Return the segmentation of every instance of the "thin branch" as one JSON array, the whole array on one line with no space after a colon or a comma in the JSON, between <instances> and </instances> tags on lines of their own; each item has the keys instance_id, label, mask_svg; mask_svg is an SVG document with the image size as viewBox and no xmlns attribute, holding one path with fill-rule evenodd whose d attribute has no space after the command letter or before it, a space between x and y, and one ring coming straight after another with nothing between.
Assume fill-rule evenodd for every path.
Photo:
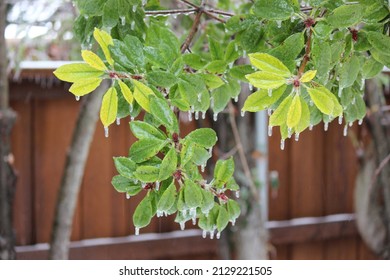
<instances>
[{"instance_id":1,"label":"thin branch","mask_svg":"<svg viewBox=\"0 0 390 280\"><path fill-rule=\"evenodd\" d=\"M390 154L388 154L381 162L378 167L375 171L374 176L374 180L372 181L376 181L376 179L380 174L381 172L388 163L389 163L390 159Z\"/></svg>"},{"instance_id":2,"label":"thin branch","mask_svg":"<svg viewBox=\"0 0 390 280\"><path fill-rule=\"evenodd\" d=\"M216 20L222 23L226 23L226 21L225 20L218 17L213 14L208 10L204 9L203 12L205 14L211 18Z\"/></svg>"},{"instance_id":3,"label":"thin branch","mask_svg":"<svg viewBox=\"0 0 390 280\"><path fill-rule=\"evenodd\" d=\"M308 38L307 40L305 50L305 54L302 62L298 71L298 77L300 77L303 73L309 60L310 60L311 44L311 40L313 32L313 31L310 27L309 32Z\"/></svg>"},{"instance_id":4,"label":"thin branch","mask_svg":"<svg viewBox=\"0 0 390 280\"><path fill-rule=\"evenodd\" d=\"M249 188L252 194L256 201L259 201L259 194L253 180L248 162L243 147L236 120L235 117L235 110L234 106L230 100L228 106L230 111L229 118L230 120L233 133L236 144L236 146L239 156L243 169L245 175L248 180L249 184Z\"/></svg>"},{"instance_id":5,"label":"thin branch","mask_svg":"<svg viewBox=\"0 0 390 280\"><path fill-rule=\"evenodd\" d=\"M197 9L199 9L199 6L196 5L186 0L179 0L182 2L187 4L188 5Z\"/></svg>"},{"instance_id":6,"label":"thin branch","mask_svg":"<svg viewBox=\"0 0 390 280\"><path fill-rule=\"evenodd\" d=\"M179 9L165 10L161 10L145 11L145 15L150 16L166 15L170 15L185 14L192 13L197 11L197 9L193 8L189 8L191 9Z\"/></svg>"},{"instance_id":7,"label":"thin branch","mask_svg":"<svg viewBox=\"0 0 390 280\"><path fill-rule=\"evenodd\" d=\"M236 14L233 14L233 13L220 10L212 9L208 9L207 11L211 13L217 14L230 17L232 17Z\"/></svg>"},{"instance_id":8,"label":"thin branch","mask_svg":"<svg viewBox=\"0 0 390 280\"><path fill-rule=\"evenodd\" d=\"M184 53L189 47L198 29L200 23L201 17L204 11L203 11L202 7L199 7L195 18L189 34L184 42L181 47L181 52Z\"/></svg>"}]
</instances>

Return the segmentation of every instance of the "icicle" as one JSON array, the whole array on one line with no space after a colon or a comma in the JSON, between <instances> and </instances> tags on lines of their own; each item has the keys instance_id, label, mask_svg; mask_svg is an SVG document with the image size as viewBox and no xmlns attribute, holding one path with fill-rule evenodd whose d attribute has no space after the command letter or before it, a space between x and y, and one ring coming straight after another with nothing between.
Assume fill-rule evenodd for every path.
<instances>
[{"instance_id":1,"label":"icicle","mask_svg":"<svg viewBox=\"0 0 390 280\"><path fill-rule=\"evenodd\" d=\"M348 126L347 123L344 127L343 135L346 136L347 136L348 132Z\"/></svg>"},{"instance_id":2,"label":"icicle","mask_svg":"<svg viewBox=\"0 0 390 280\"><path fill-rule=\"evenodd\" d=\"M190 106L191 112L194 113L195 111L195 110L194 106Z\"/></svg>"},{"instance_id":3,"label":"icicle","mask_svg":"<svg viewBox=\"0 0 390 280\"><path fill-rule=\"evenodd\" d=\"M324 123L324 131L328 131L329 125L329 124L326 120Z\"/></svg>"},{"instance_id":4,"label":"icicle","mask_svg":"<svg viewBox=\"0 0 390 280\"><path fill-rule=\"evenodd\" d=\"M204 230L202 232L202 237L205 238L207 237L207 232L208 231Z\"/></svg>"},{"instance_id":5,"label":"icicle","mask_svg":"<svg viewBox=\"0 0 390 280\"><path fill-rule=\"evenodd\" d=\"M213 149L211 146L208 150L209 155L212 156L212 153Z\"/></svg>"},{"instance_id":6,"label":"icicle","mask_svg":"<svg viewBox=\"0 0 390 280\"><path fill-rule=\"evenodd\" d=\"M343 119L343 115L340 115L338 118L338 122L341 126Z\"/></svg>"},{"instance_id":7,"label":"icicle","mask_svg":"<svg viewBox=\"0 0 390 280\"><path fill-rule=\"evenodd\" d=\"M272 97L272 91L273 93L272 89L268 89L268 96L271 97Z\"/></svg>"},{"instance_id":8,"label":"icicle","mask_svg":"<svg viewBox=\"0 0 390 280\"><path fill-rule=\"evenodd\" d=\"M218 113L214 113L213 116L213 120L216 121L217 121L218 117Z\"/></svg>"},{"instance_id":9,"label":"icicle","mask_svg":"<svg viewBox=\"0 0 390 280\"><path fill-rule=\"evenodd\" d=\"M349 122L349 127L352 127L353 126L353 122Z\"/></svg>"},{"instance_id":10,"label":"icicle","mask_svg":"<svg viewBox=\"0 0 390 280\"><path fill-rule=\"evenodd\" d=\"M157 218L161 217L162 216L162 212L158 210L157 209L156 214Z\"/></svg>"},{"instance_id":11,"label":"icicle","mask_svg":"<svg viewBox=\"0 0 390 280\"><path fill-rule=\"evenodd\" d=\"M285 140L283 139L281 140L280 149L283 150L284 150L285 146Z\"/></svg>"},{"instance_id":12,"label":"icicle","mask_svg":"<svg viewBox=\"0 0 390 280\"><path fill-rule=\"evenodd\" d=\"M133 116L131 116L131 121L134 121L135 119L135 117Z\"/></svg>"},{"instance_id":13,"label":"icicle","mask_svg":"<svg viewBox=\"0 0 390 280\"><path fill-rule=\"evenodd\" d=\"M251 84L249 84L249 89L251 93L253 90L253 85Z\"/></svg>"},{"instance_id":14,"label":"icicle","mask_svg":"<svg viewBox=\"0 0 390 280\"><path fill-rule=\"evenodd\" d=\"M282 26L282 21L281 20L277 20L276 23L278 28L281 28Z\"/></svg>"},{"instance_id":15,"label":"icicle","mask_svg":"<svg viewBox=\"0 0 390 280\"><path fill-rule=\"evenodd\" d=\"M365 86L365 79L363 78L362 77L360 90L364 90Z\"/></svg>"},{"instance_id":16,"label":"icicle","mask_svg":"<svg viewBox=\"0 0 390 280\"><path fill-rule=\"evenodd\" d=\"M130 199L131 198L130 194L126 193L126 199Z\"/></svg>"},{"instance_id":17,"label":"icicle","mask_svg":"<svg viewBox=\"0 0 390 280\"><path fill-rule=\"evenodd\" d=\"M155 184L155 190L158 191L159 191L160 186L160 182L158 181L156 181Z\"/></svg>"},{"instance_id":18,"label":"icicle","mask_svg":"<svg viewBox=\"0 0 390 280\"><path fill-rule=\"evenodd\" d=\"M121 26L122 24L122 26L126 24L126 20L125 16L120 16Z\"/></svg>"},{"instance_id":19,"label":"icicle","mask_svg":"<svg viewBox=\"0 0 390 280\"><path fill-rule=\"evenodd\" d=\"M271 137L272 135L272 131L273 127L272 126L268 126L268 136Z\"/></svg>"},{"instance_id":20,"label":"icicle","mask_svg":"<svg viewBox=\"0 0 390 280\"><path fill-rule=\"evenodd\" d=\"M267 112L269 117L270 116L272 115L272 109L268 108Z\"/></svg>"},{"instance_id":21,"label":"icicle","mask_svg":"<svg viewBox=\"0 0 390 280\"><path fill-rule=\"evenodd\" d=\"M358 124L359 126L363 124L363 119L360 119L358 122Z\"/></svg>"},{"instance_id":22,"label":"icicle","mask_svg":"<svg viewBox=\"0 0 390 280\"><path fill-rule=\"evenodd\" d=\"M299 133L295 133L295 141L299 141L300 134Z\"/></svg>"},{"instance_id":23,"label":"icicle","mask_svg":"<svg viewBox=\"0 0 390 280\"><path fill-rule=\"evenodd\" d=\"M76 101L79 101L80 100L80 96L75 96Z\"/></svg>"},{"instance_id":24,"label":"icicle","mask_svg":"<svg viewBox=\"0 0 390 280\"><path fill-rule=\"evenodd\" d=\"M234 98L234 102L236 102L237 103L239 99L239 97L237 96L235 97Z\"/></svg>"},{"instance_id":25,"label":"icicle","mask_svg":"<svg viewBox=\"0 0 390 280\"><path fill-rule=\"evenodd\" d=\"M135 21L132 21L131 24L130 28L133 30L135 29Z\"/></svg>"},{"instance_id":26,"label":"icicle","mask_svg":"<svg viewBox=\"0 0 390 280\"><path fill-rule=\"evenodd\" d=\"M236 198L240 198L240 193L241 192L237 191L235 193Z\"/></svg>"},{"instance_id":27,"label":"icicle","mask_svg":"<svg viewBox=\"0 0 390 280\"><path fill-rule=\"evenodd\" d=\"M288 138L291 138L292 134L292 128L288 128Z\"/></svg>"},{"instance_id":28,"label":"icicle","mask_svg":"<svg viewBox=\"0 0 390 280\"><path fill-rule=\"evenodd\" d=\"M192 112L190 111L188 111L188 117L189 121L192 121Z\"/></svg>"},{"instance_id":29,"label":"icicle","mask_svg":"<svg viewBox=\"0 0 390 280\"><path fill-rule=\"evenodd\" d=\"M205 172L205 165L203 163L201 166L201 172Z\"/></svg>"},{"instance_id":30,"label":"icicle","mask_svg":"<svg viewBox=\"0 0 390 280\"><path fill-rule=\"evenodd\" d=\"M216 235L216 238L219 239L220 239L221 235L221 232L218 231Z\"/></svg>"},{"instance_id":31,"label":"icicle","mask_svg":"<svg viewBox=\"0 0 390 280\"><path fill-rule=\"evenodd\" d=\"M195 120L199 120L199 111L196 111L195 114Z\"/></svg>"},{"instance_id":32,"label":"icicle","mask_svg":"<svg viewBox=\"0 0 390 280\"><path fill-rule=\"evenodd\" d=\"M134 108L132 104L130 104L129 107L129 112L132 113Z\"/></svg>"},{"instance_id":33,"label":"icicle","mask_svg":"<svg viewBox=\"0 0 390 280\"><path fill-rule=\"evenodd\" d=\"M235 219L231 221L231 225L234 226L235 226L236 220Z\"/></svg>"},{"instance_id":34,"label":"icicle","mask_svg":"<svg viewBox=\"0 0 390 280\"><path fill-rule=\"evenodd\" d=\"M116 118L116 124L119 125L120 125L120 118Z\"/></svg>"},{"instance_id":35,"label":"icicle","mask_svg":"<svg viewBox=\"0 0 390 280\"><path fill-rule=\"evenodd\" d=\"M211 230L210 233L210 239L214 239L214 230Z\"/></svg>"},{"instance_id":36,"label":"icicle","mask_svg":"<svg viewBox=\"0 0 390 280\"><path fill-rule=\"evenodd\" d=\"M206 112L204 110L202 113L202 119L204 120L206 117Z\"/></svg>"},{"instance_id":37,"label":"icicle","mask_svg":"<svg viewBox=\"0 0 390 280\"><path fill-rule=\"evenodd\" d=\"M311 132L313 130L313 126L314 125L310 124L309 129Z\"/></svg>"},{"instance_id":38,"label":"icicle","mask_svg":"<svg viewBox=\"0 0 390 280\"><path fill-rule=\"evenodd\" d=\"M201 102L202 96L202 95L200 92L197 96L198 103L199 102Z\"/></svg>"},{"instance_id":39,"label":"icicle","mask_svg":"<svg viewBox=\"0 0 390 280\"><path fill-rule=\"evenodd\" d=\"M108 138L109 136L109 128L108 127L104 127L104 129L105 137Z\"/></svg>"},{"instance_id":40,"label":"icicle","mask_svg":"<svg viewBox=\"0 0 390 280\"><path fill-rule=\"evenodd\" d=\"M195 225L196 225L196 217L193 217L192 220L192 224Z\"/></svg>"},{"instance_id":41,"label":"icicle","mask_svg":"<svg viewBox=\"0 0 390 280\"><path fill-rule=\"evenodd\" d=\"M140 228L136 227L135 228L135 235L139 235Z\"/></svg>"},{"instance_id":42,"label":"icicle","mask_svg":"<svg viewBox=\"0 0 390 280\"><path fill-rule=\"evenodd\" d=\"M245 111L241 111L241 117L245 117Z\"/></svg>"},{"instance_id":43,"label":"icicle","mask_svg":"<svg viewBox=\"0 0 390 280\"><path fill-rule=\"evenodd\" d=\"M338 93L338 97L341 98L343 89L342 87L339 87Z\"/></svg>"},{"instance_id":44,"label":"icicle","mask_svg":"<svg viewBox=\"0 0 390 280\"><path fill-rule=\"evenodd\" d=\"M184 230L185 228L185 222L180 222L180 226L181 230Z\"/></svg>"},{"instance_id":45,"label":"icicle","mask_svg":"<svg viewBox=\"0 0 390 280\"><path fill-rule=\"evenodd\" d=\"M136 12L137 8L137 5L133 5L132 10L134 12Z\"/></svg>"}]
</instances>

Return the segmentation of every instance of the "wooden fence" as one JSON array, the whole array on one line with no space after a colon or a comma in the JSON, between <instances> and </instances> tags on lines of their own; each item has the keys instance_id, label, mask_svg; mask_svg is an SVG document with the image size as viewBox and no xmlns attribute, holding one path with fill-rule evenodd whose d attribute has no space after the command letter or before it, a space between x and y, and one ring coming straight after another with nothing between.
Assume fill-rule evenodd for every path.
<instances>
[{"instance_id":1,"label":"wooden fence","mask_svg":"<svg viewBox=\"0 0 390 280\"><path fill-rule=\"evenodd\" d=\"M332 124L326 134L320 126L309 132L302 133L299 142L287 141L285 151L279 150L280 140L278 133L271 137L269 150L270 170L279 171L280 185L277 196L269 194L269 212L272 250L271 257L279 259L369 259L374 257L358 237L353 216L345 213L353 213L353 191L358 165L355 151L348 137L342 137L342 128L337 124ZM23 71L20 81L11 83L11 106L19 115L13 134L12 145L19 177L16 191L14 225L16 232L19 258L46 258L48 245L41 245L49 241L57 193L67 151L80 105L67 91L67 86L55 80L48 71ZM110 129L110 138L105 138L102 126L98 123L88 160L73 226L71 258L218 258L216 241L204 240L196 236L199 232L193 230L181 233L171 217L152 220L151 224L140 233L151 233L142 237L125 237L135 233L130 218L140 198L126 199L111 187L110 181L115 172L112 156L126 155L131 142L135 140L129 130L128 123L123 121L121 125ZM189 131L194 124L182 124L182 129ZM144 250L151 253L135 255L131 252ZM318 217L309 219L303 217Z\"/></svg>"}]
</instances>

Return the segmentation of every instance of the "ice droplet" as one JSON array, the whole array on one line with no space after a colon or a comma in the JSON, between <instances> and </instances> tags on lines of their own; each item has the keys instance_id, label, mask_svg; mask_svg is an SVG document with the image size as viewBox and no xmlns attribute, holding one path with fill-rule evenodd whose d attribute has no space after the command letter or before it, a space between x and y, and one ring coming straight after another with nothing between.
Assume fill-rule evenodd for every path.
<instances>
[{"instance_id":1,"label":"ice droplet","mask_svg":"<svg viewBox=\"0 0 390 280\"><path fill-rule=\"evenodd\" d=\"M272 131L273 127L272 126L268 126L268 136L271 137L272 135Z\"/></svg>"},{"instance_id":2,"label":"ice droplet","mask_svg":"<svg viewBox=\"0 0 390 280\"><path fill-rule=\"evenodd\" d=\"M131 121L134 121L135 119L135 117L133 116L131 116Z\"/></svg>"},{"instance_id":3,"label":"ice droplet","mask_svg":"<svg viewBox=\"0 0 390 280\"><path fill-rule=\"evenodd\" d=\"M343 132L343 136L347 136L348 134L348 125L345 125L344 128Z\"/></svg>"},{"instance_id":4,"label":"ice droplet","mask_svg":"<svg viewBox=\"0 0 390 280\"><path fill-rule=\"evenodd\" d=\"M353 122L349 122L349 127L352 127L353 126Z\"/></svg>"},{"instance_id":5,"label":"ice droplet","mask_svg":"<svg viewBox=\"0 0 390 280\"><path fill-rule=\"evenodd\" d=\"M210 233L210 239L214 239L214 230L211 230Z\"/></svg>"},{"instance_id":6,"label":"ice droplet","mask_svg":"<svg viewBox=\"0 0 390 280\"><path fill-rule=\"evenodd\" d=\"M172 15L173 19L177 19L177 14L174 14Z\"/></svg>"},{"instance_id":7,"label":"ice droplet","mask_svg":"<svg viewBox=\"0 0 390 280\"><path fill-rule=\"evenodd\" d=\"M239 99L239 97L237 96L235 97L234 98L234 102L236 102L237 103Z\"/></svg>"},{"instance_id":8,"label":"ice droplet","mask_svg":"<svg viewBox=\"0 0 390 280\"><path fill-rule=\"evenodd\" d=\"M188 120L191 121L192 121L192 112L190 111L188 111Z\"/></svg>"},{"instance_id":9,"label":"ice droplet","mask_svg":"<svg viewBox=\"0 0 390 280\"><path fill-rule=\"evenodd\" d=\"M253 90L253 85L251 84L249 84L249 89L251 93Z\"/></svg>"},{"instance_id":10,"label":"ice droplet","mask_svg":"<svg viewBox=\"0 0 390 280\"><path fill-rule=\"evenodd\" d=\"M201 166L201 172L205 172L205 165L203 163Z\"/></svg>"},{"instance_id":11,"label":"ice droplet","mask_svg":"<svg viewBox=\"0 0 390 280\"><path fill-rule=\"evenodd\" d=\"M300 134L299 133L295 133L295 141L299 141Z\"/></svg>"},{"instance_id":12,"label":"ice droplet","mask_svg":"<svg viewBox=\"0 0 390 280\"><path fill-rule=\"evenodd\" d=\"M216 235L216 238L219 239L220 239L221 235L221 232L218 231Z\"/></svg>"},{"instance_id":13,"label":"ice droplet","mask_svg":"<svg viewBox=\"0 0 390 280\"><path fill-rule=\"evenodd\" d=\"M209 155L212 156L213 149L211 146L208 150Z\"/></svg>"},{"instance_id":14,"label":"ice droplet","mask_svg":"<svg viewBox=\"0 0 390 280\"><path fill-rule=\"evenodd\" d=\"M235 193L236 198L240 198L240 193L241 192L237 191Z\"/></svg>"},{"instance_id":15,"label":"ice droplet","mask_svg":"<svg viewBox=\"0 0 390 280\"><path fill-rule=\"evenodd\" d=\"M356 98L354 97L351 102L351 103L353 106L356 102Z\"/></svg>"},{"instance_id":16,"label":"ice droplet","mask_svg":"<svg viewBox=\"0 0 390 280\"><path fill-rule=\"evenodd\" d=\"M132 10L134 12L136 12L137 8L137 5L133 5Z\"/></svg>"},{"instance_id":17,"label":"ice droplet","mask_svg":"<svg viewBox=\"0 0 390 280\"><path fill-rule=\"evenodd\" d=\"M202 119L204 120L206 117L206 112L204 110L202 113Z\"/></svg>"},{"instance_id":18,"label":"ice droplet","mask_svg":"<svg viewBox=\"0 0 390 280\"><path fill-rule=\"evenodd\" d=\"M134 108L132 104L130 104L129 107L129 112L132 113Z\"/></svg>"},{"instance_id":19,"label":"ice droplet","mask_svg":"<svg viewBox=\"0 0 390 280\"><path fill-rule=\"evenodd\" d=\"M235 226L236 220L235 219L231 221L232 226Z\"/></svg>"},{"instance_id":20,"label":"ice droplet","mask_svg":"<svg viewBox=\"0 0 390 280\"><path fill-rule=\"evenodd\" d=\"M338 118L338 122L341 126L343 119L343 115L340 115Z\"/></svg>"},{"instance_id":21,"label":"ice droplet","mask_svg":"<svg viewBox=\"0 0 390 280\"><path fill-rule=\"evenodd\" d=\"M361 81L361 85L360 90L363 90L365 87L365 80L364 77Z\"/></svg>"},{"instance_id":22,"label":"ice droplet","mask_svg":"<svg viewBox=\"0 0 390 280\"><path fill-rule=\"evenodd\" d=\"M309 105L312 106L314 105L313 101L311 100L310 99Z\"/></svg>"},{"instance_id":23,"label":"ice droplet","mask_svg":"<svg viewBox=\"0 0 390 280\"><path fill-rule=\"evenodd\" d=\"M202 232L202 237L205 238L207 237L207 232L208 231L204 230Z\"/></svg>"},{"instance_id":24,"label":"ice droplet","mask_svg":"<svg viewBox=\"0 0 390 280\"><path fill-rule=\"evenodd\" d=\"M193 217L192 220L192 224L195 225L196 225L196 217Z\"/></svg>"},{"instance_id":25,"label":"ice droplet","mask_svg":"<svg viewBox=\"0 0 390 280\"><path fill-rule=\"evenodd\" d=\"M80 100L80 96L75 96L76 101L79 101Z\"/></svg>"},{"instance_id":26,"label":"ice droplet","mask_svg":"<svg viewBox=\"0 0 390 280\"><path fill-rule=\"evenodd\" d=\"M363 119L360 119L358 122L358 124L359 126L363 124Z\"/></svg>"},{"instance_id":27,"label":"ice droplet","mask_svg":"<svg viewBox=\"0 0 390 280\"><path fill-rule=\"evenodd\" d=\"M116 124L119 125L120 125L120 118L116 118Z\"/></svg>"},{"instance_id":28,"label":"ice droplet","mask_svg":"<svg viewBox=\"0 0 390 280\"><path fill-rule=\"evenodd\" d=\"M273 93L272 89L268 89L268 96L271 97L272 97L272 91Z\"/></svg>"},{"instance_id":29,"label":"ice droplet","mask_svg":"<svg viewBox=\"0 0 390 280\"><path fill-rule=\"evenodd\" d=\"M310 124L309 129L311 132L313 130L313 126L314 125Z\"/></svg>"},{"instance_id":30,"label":"ice droplet","mask_svg":"<svg viewBox=\"0 0 390 280\"><path fill-rule=\"evenodd\" d=\"M156 181L155 184L155 190L158 191L159 191L160 186L160 182L158 181Z\"/></svg>"},{"instance_id":31,"label":"ice droplet","mask_svg":"<svg viewBox=\"0 0 390 280\"><path fill-rule=\"evenodd\" d=\"M241 111L241 117L245 117L245 111Z\"/></svg>"},{"instance_id":32,"label":"ice droplet","mask_svg":"<svg viewBox=\"0 0 390 280\"><path fill-rule=\"evenodd\" d=\"M217 121L218 117L218 113L214 113L213 116L213 120L216 121Z\"/></svg>"},{"instance_id":33,"label":"ice droplet","mask_svg":"<svg viewBox=\"0 0 390 280\"><path fill-rule=\"evenodd\" d=\"M135 235L139 235L140 228L136 227L135 228Z\"/></svg>"},{"instance_id":34,"label":"ice droplet","mask_svg":"<svg viewBox=\"0 0 390 280\"><path fill-rule=\"evenodd\" d=\"M124 16L120 16L121 26L122 24L122 26L126 24L126 17Z\"/></svg>"},{"instance_id":35,"label":"ice droplet","mask_svg":"<svg viewBox=\"0 0 390 280\"><path fill-rule=\"evenodd\" d=\"M288 138L291 138L292 134L292 128L288 128Z\"/></svg>"},{"instance_id":36,"label":"ice droplet","mask_svg":"<svg viewBox=\"0 0 390 280\"><path fill-rule=\"evenodd\" d=\"M105 137L108 138L109 136L109 128L108 127L104 127L104 129Z\"/></svg>"},{"instance_id":37,"label":"ice droplet","mask_svg":"<svg viewBox=\"0 0 390 280\"><path fill-rule=\"evenodd\" d=\"M194 113L195 111L195 110L194 106L190 106L191 112Z\"/></svg>"},{"instance_id":38,"label":"ice droplet","mask_svg":"<svg viewBox=\"0 0 390 280\"><path fill-rule=\"evenodd\" d=\"M130 194L126 193L126 199L130 199L131 198Z\"/></svg>"},{"instance_id":39,"label":"ice droplet","mask_svg":"<svg viewBox=\"0 0 390 280\"><path fill-rule=\"evenodd\" d=\"M280 28L282 27L282 21L281 20L277 20L276 23L277 23L277 27Z\"/></svg>"},{"instance_id":40,"label":"ice droplet","mask_svg":"<svg viewBox=\"0 0 390 280\"><path fill-rule=\"evenodd\" d=\"M199 120L199 111L196 111L195 114L195 120Z\"/></svg>"},{"instance_id":41,"label":"ice droplet","mask_svg":"<svg viewBox=\"0 0 390 280\"><path fill-rule=\"evenodd\" d=\"M281 141L280 148L282 150L284 150L285 146L285 140L282 139Z\"/></svg>"},{"instance_id":42,"label":"ice droplet","mask_svg":"<svg viewBox=\"0 0 390 280\"><path fill-rule=\"evenodd\" d=\"M180 222L180 226L181 230L184 230L185 228L185 222Z\"/></svg>"},{"instance_id":43,"label":"ice droplet","mask_svg":"<svg viewBox=\"0 0 390 280\"><path fill-rule=\"evenodd\" d=\"M339 87L338 93L338 97L341 98L343 89L342 87Z\"/></svg>"},{"instance_id":44,"label":"ice droplet","mask_svg":"<svg viewBox=\"0 0 390 280\"><path fill-rule=\"evenodd\" d=\"M324 131L328 131L329 125L329 123L328 122L324 122Z\"/></svg>"},{"instance_id":45,"label":"ice droplet","mask_svg":"<svg viewBox=\"0 0 390 280\"><path fill-rule=\"evenodd\" d=\"M131 24L130 29L133 30L135 29L135 21L132 21Z\"/></svg>"},{"instance_id":46,"label":"ice droplet","mask_svg":"<svg viewBox=\"0 0 390 280\"><path fill-rule=\"evenodd\" d=\"M201 102L202 96L202 95L200 92L197 96L198 103L199 102Z\"/></svg>"}]
</instances>

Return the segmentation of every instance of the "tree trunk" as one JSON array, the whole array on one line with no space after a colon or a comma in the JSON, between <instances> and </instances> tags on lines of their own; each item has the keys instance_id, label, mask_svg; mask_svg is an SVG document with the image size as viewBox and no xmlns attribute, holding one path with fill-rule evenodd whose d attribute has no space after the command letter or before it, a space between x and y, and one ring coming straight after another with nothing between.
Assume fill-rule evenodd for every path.
<instances>
[{"instance_id":1,"label":"tree trunk","mask_svg":"<svg viewBox=\"0 0 390 280\"><path fill-rule=\"evenodd\" d=\"M81 99L83 103L78 117L75 130L74 129L70 150L67 157L60 188L58 195L51 239L51 243L49 257L51 259L68 259L70 238L72 229L72 224L80 188L90 147L98 118L98 114L103 94L108 89L105 83L94 92Z\"/></svg>"},{"instance_id":2,"label":"tree trunk","mask_svg":"<svg viewBox=\"0 0 390 280\"><path fill-rule=\"evenodd\" d=\"M7 57L6 44L4 33L6 25L6 5L5 0L0 0L0 259L15 259L14 240L14 233L12 227L12 204L15 191L16 177L12 164L13 164L13 156L11 152L10 139L11 131L16 119L16 114L9 107L9 94L7 68L8 61Z\"/></svg>"}]
</instances>

